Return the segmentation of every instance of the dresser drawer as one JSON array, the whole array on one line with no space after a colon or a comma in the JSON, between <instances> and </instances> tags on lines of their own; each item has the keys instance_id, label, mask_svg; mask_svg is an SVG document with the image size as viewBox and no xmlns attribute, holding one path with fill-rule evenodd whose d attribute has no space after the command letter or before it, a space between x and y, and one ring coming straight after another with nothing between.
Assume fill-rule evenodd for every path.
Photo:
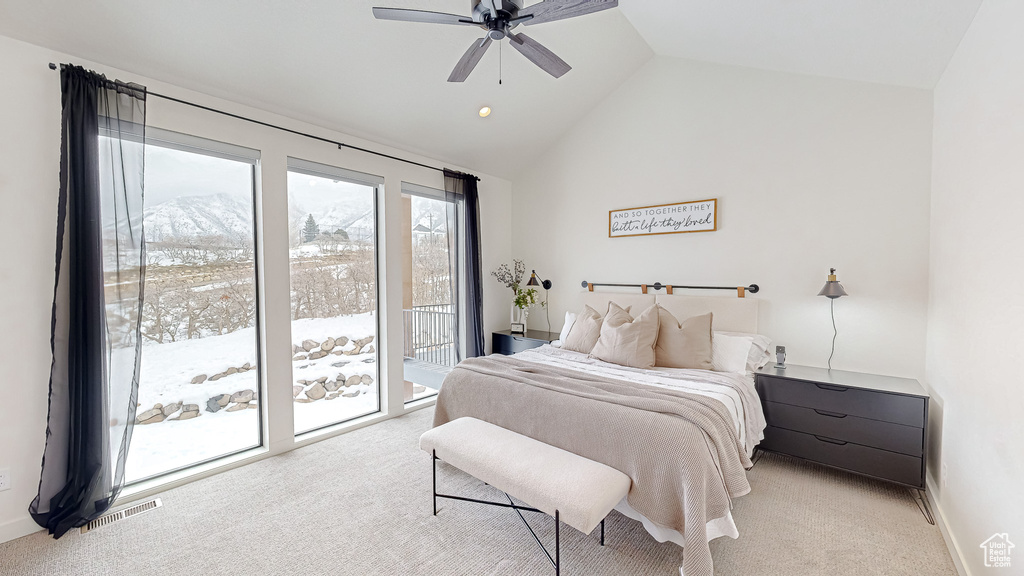
<instances>
[{"instance_id":1,"label":"dresser drawer","mask_svg":"<svg viewBox=\"0 0 1024 576\"><path fill-rule=\"evenodd\" d=\"M546 343L543 341L534 339L523 336L517 336L505 334L496 334L493 335L492 346L494 353L499 354L510 355L530 349L538 347Z\"/></svg>"},{"instance_id":2,"label":"dresser drawer","mask_svg":"<svg viewBox=\"0 0 1024 576\"><path fill-rule=\"evenodd\" d=\"M925 398L833 385L791 380L766 376L761 376L760 392L764 401L781 403L905 425L924 429L925 405Z\"/></svg>"},{"instance_id":3,"label":"dresser drawer","mask_svg":"<svg viewBox=\"0 0 1024 576\"><path fill-rule=\"evenodd\" d=\"M764 409L767 422L771 426L830 438L901 453L913 456L922 456L924 441L924 429L915 427L867 419L845 414L773 402L764 402Z\"/></svg>"},{"instance_id":4,"label":"dresser drawer","mask_svg":"<svg viewBox=\"0 0 1024 576\"><path fill-rule=\"evenodd\" d=\"M760 445L765 449L782 453L847 470L916 487L923 488L923 475L922 458L868 447L850 442L845 443L822 436L817 436L770 426L765 429L765 438Z\"/></svg>"}]
</instances>

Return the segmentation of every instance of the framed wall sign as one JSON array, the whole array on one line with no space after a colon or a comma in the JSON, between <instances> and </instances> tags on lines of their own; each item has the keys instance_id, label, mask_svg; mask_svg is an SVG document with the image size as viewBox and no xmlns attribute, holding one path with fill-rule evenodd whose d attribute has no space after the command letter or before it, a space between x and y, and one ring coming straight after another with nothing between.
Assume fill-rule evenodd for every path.
<instances>
[{"instance_id":1,"label":"framed wall sign","mask_svg":"<svg viewBox=\"0 0 1024 576\"><path fill-rule=\"evenodd\" d=\"M688 202L615 210L609 211L609 238L694 232L708 232L717 230L717 198Z\"/></svg>"}]
</instances>

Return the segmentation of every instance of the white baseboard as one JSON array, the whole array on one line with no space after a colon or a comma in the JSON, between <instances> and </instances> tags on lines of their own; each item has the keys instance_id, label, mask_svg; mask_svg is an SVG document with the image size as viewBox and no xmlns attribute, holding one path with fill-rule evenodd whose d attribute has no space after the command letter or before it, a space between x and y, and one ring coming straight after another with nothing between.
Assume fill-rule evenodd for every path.
<instances>
[{"instance_id":1,"label":"white baseboard","mask_svg":"<svg viewBox=\"0 0 1024 576\"><path fill-rule=\"evenodd\" d=\"M934 497L935 487L930 478L926 478L926 484L927 488L926 495L932 511L936 523L939 528L948 549L957 571L960 576L973 576L964 561L962 552L946 521L941 507Z\"/></svg>"},{"instance_id":2,"label":"white baseboard","mask_svg":"<svg viewBox=\"0 0 1024 576\"><path fill-rule=\"evenodd\" d=\"M9 541L43 530L31 517L30 517L26 517L0 524L0 544Z\"/></svg>"}]
</instances>

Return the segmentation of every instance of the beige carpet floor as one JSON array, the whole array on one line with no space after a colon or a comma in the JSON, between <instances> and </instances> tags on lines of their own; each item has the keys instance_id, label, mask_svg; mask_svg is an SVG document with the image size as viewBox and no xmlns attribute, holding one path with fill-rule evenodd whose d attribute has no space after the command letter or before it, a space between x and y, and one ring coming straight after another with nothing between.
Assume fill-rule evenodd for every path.
<instances>
[{"instance_id":1,"label":"beige carpet floor","mask_svg":"<svg viewBox=\"0 0 1024 576\"><path fill-rule=\"evenodd\" d=\"M73 533L56 542L41 532L0 545L0 576L181 574L196 575L442 575L550 575L554 572L514 513L507 510L442 500L438 517L431 516L430 457L416 449L419 434L430 426L432 411L426 409L163 493L163 508L83 534ZM752 493L735 501L734 515L741 534L739 540L719 539L712 543L716 575L858 575L956 575L938 528L927 524L907 490L768 454L749 472ZM676 575L683 551L674 544L658 544L635 522L613 512L607 524L607 546L570 528L563 529L564 575ZM494 496L495 490L447 466L439 465L440 488L458 494ZM549 517L529 514L543 539L553 534Z\"/></svg>"}]
</instances>

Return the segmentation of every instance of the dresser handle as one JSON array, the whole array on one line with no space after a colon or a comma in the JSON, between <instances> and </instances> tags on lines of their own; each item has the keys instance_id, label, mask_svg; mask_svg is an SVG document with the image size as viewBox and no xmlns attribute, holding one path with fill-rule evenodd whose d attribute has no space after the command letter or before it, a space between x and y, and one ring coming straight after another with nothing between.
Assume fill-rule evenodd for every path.
<instances>
[{"instance_id":1,"label":"dresser handle","mask_svg":"<svg viewBox=\"0 0 1024 576\"><path fill-rule=\"evenodd\" d=\"M846 445L848 442L833 439L816 435L813 436L820 441L833 444L840 445Z\"/></svg>"},{"instance_id":2,"label":"dresser handle","mask_svg":"<svg viewBox=\"0 0 1024 576\"><path fill-rule=\"evenodd\" d=\"M815 412L820 415L827 416L835 418L844 418L848 415L845 414L827 411L822 410L814 409Z\"/></svg>"},{"instance_id":3,"label":"dresser handle","mask_svg":"<svg viewBox=\"0 0 1024 576\"><path fill-rule=\"evenodd\" d=\"M815 387L816 386L821 389L831 391L844 392L848 390L848 387L826 385L828 384L815 383Z\"/></svg>"}]
</instances>

